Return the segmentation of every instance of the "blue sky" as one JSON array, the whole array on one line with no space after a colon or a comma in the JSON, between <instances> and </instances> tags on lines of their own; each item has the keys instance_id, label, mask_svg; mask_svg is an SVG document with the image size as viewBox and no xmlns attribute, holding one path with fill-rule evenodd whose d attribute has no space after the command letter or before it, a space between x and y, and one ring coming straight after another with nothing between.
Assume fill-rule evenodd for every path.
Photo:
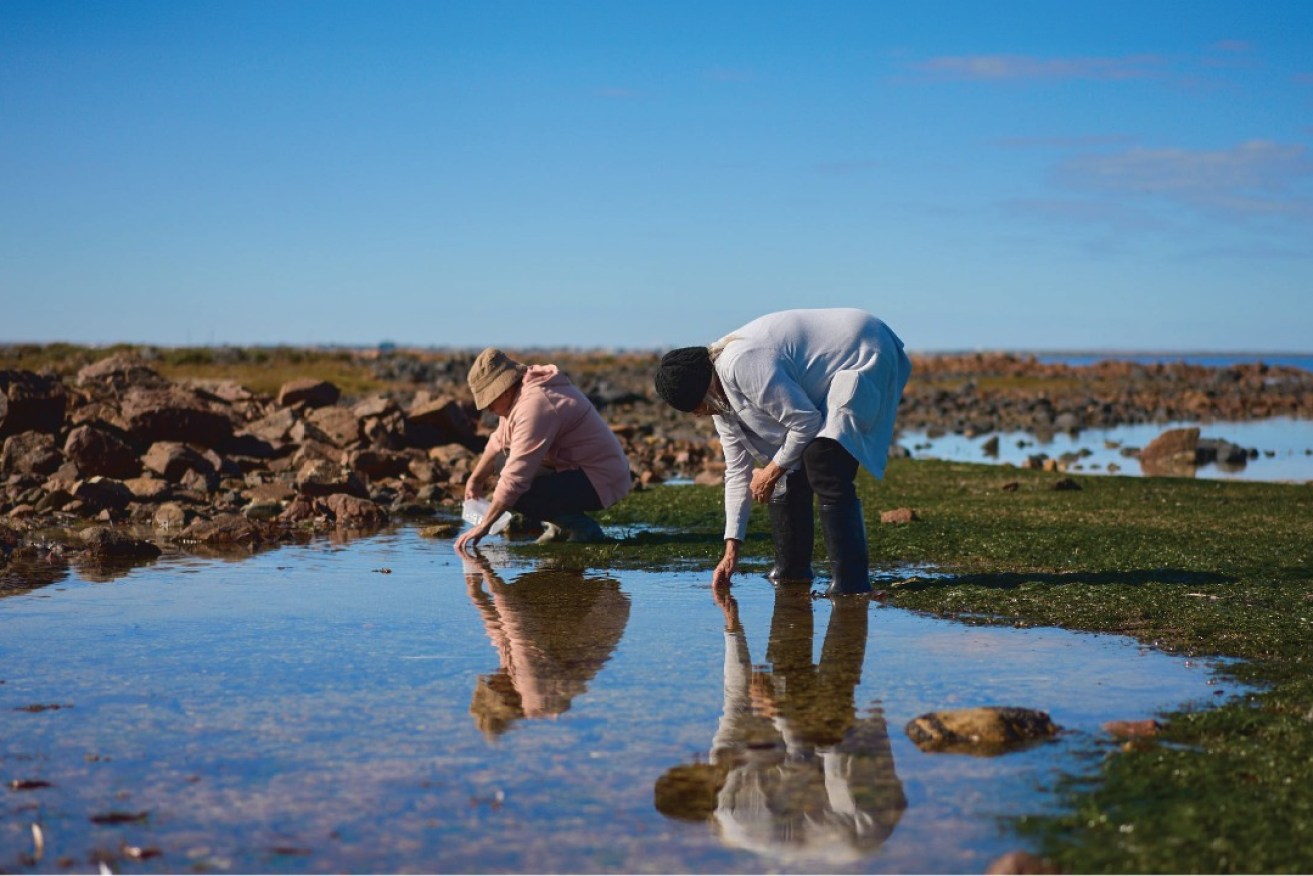
<instances>
[{"instance_id":1,"label":"blue sky","mask_svg":"<svg viewBox=\"0 0 1313 876\"><path fill-rule=\"evenodd\" d=\"M79 2L0 0L0 341L141 342L159 344L351 344L660 347L708 342L763 312L801 306L856 305L882 316L913 349L1313 351L1313 2L1262 2L768 2L294 2Z\"/></svg>"}]
</instances>

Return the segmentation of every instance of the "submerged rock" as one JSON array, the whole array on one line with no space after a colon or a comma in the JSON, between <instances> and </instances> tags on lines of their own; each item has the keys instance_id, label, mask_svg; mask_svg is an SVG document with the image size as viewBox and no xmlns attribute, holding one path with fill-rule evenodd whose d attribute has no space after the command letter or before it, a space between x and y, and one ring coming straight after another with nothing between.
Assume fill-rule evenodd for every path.
<instances>
[{"instance_id":1,"label":"submerged rock","mask_svg":"<svg viewBox=\"0 0 1313 876\"><path fill-rule=\"evenodd\" d=\"M971 754L988 756L1002 753L1055 735L1059 730L1046 712L1018 707L981 707L928 713L911 720L906 727L907 736L923 751Z\"/></svg>"}]
</instances>

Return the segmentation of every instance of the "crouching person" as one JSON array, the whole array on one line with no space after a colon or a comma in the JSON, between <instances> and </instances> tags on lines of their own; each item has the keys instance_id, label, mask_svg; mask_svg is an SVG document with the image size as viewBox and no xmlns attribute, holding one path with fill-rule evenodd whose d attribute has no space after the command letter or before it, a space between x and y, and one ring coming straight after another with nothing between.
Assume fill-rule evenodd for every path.
<instances>
[{"instance_id":1,"label":"crouching person","mask_svg":"<svg viewBox=\"0 0 1313 876\"><path fill-rule=\"evenodd\" d=\"M490 410L499 417L498 425L465 485L465 499L483 498L485 483L505 458L489 507L481 522L459 536L454 546L458 552L476 546L504 511L513 510L547 525L542 540L590 542L603 540L602 528L587 514L608 507L626 496L631 486L630 468L621 444L586 396L554 365L526 365L513 360L496 348L488 348L478 355L467 377L478 410Z\"/></svg>"},{"instance_id":2,"label":"crouching person","mask_svg":"<svg viewBox=\"0 0 1313 876\"><path fill-rule=\"evenodd\" d=\"M769 504L776 563L771 577L778 582L810 581L813 540L813 496L819 501L821 528L831 568L830 596L870 591L865 521L854 483L859 467L865 467L877 478L883 475L899 402L912 369L901 340L878 318L856 309L803 309L764 315L709 346L680 348L665 354L655 376L655 389L674 409L713 418L725 455L725 551L712 579L716 587L728 586L735 571L753 500Z\"/></svg>"}]
</instances>

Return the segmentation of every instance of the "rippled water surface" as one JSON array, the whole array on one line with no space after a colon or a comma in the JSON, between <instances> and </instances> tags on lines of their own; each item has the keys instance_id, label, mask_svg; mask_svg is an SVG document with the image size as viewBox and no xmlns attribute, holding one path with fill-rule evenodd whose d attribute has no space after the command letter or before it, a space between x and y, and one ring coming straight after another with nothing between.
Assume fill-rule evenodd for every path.
<instances>
[{"instance_id":1,"label":"rippled water surface","mask_svg":"<svg viewBox=\"0 0 1313 876\"><path fill-rule=\"evenodd\" d=\"M971 872L1022 843L1007 833L1004 817L1051 806L1049 788L1058 771L1081 769L1081 754L1101 744L1100 723L1217 698L1210 667L1145 649L1126 639L1045 630L972 627L861 602L834 607L748 577L736 585L734 604L717 605L705 574L535 567L490 547L483 566L463 564L448 541L430 541L405 528L367 540L288 547L238 561L169 557L111 581L90 582L76 575L0 604L0 872L85 872L104 859L119 872L600 872ZM1054 742L993 758L922 753L902 728L926 710L1014 704L1044 709L1067 731Z\"/></svg>"}]
</instances>

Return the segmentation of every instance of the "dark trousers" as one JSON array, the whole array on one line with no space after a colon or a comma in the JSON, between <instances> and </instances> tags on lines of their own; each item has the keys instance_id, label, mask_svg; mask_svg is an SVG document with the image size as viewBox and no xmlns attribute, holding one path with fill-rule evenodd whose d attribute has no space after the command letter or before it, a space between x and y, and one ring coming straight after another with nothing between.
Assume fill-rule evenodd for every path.
<instances>
[{"instance_id":1,"label":"dark trousers","mask_svg":"<svg viewBox=\"0 0 1313 876\"><path fill-rule=\"evenodd\" d=\"M580 513L601 510L603 505L587 476L582 470L576 469L539 475L535 477L531 486L514 505L514 509L525 517L540 521L554 521Z\"/></svg>"},{"instance_id":2,"label":"dark trousers","mask_svg":"<svg viewBox=\"0 0 1313 876\"><path fill-rule=\"evenodd\" d=\"M810 505L813 492L822 505L831 506L844 504L856 500L855 479L860 466L857 460L835 440L826 438L816 438L805 447L802 457L802 467L788 475L785 488L790 502L805 502Z\"/></svg>"}]
</instances>

